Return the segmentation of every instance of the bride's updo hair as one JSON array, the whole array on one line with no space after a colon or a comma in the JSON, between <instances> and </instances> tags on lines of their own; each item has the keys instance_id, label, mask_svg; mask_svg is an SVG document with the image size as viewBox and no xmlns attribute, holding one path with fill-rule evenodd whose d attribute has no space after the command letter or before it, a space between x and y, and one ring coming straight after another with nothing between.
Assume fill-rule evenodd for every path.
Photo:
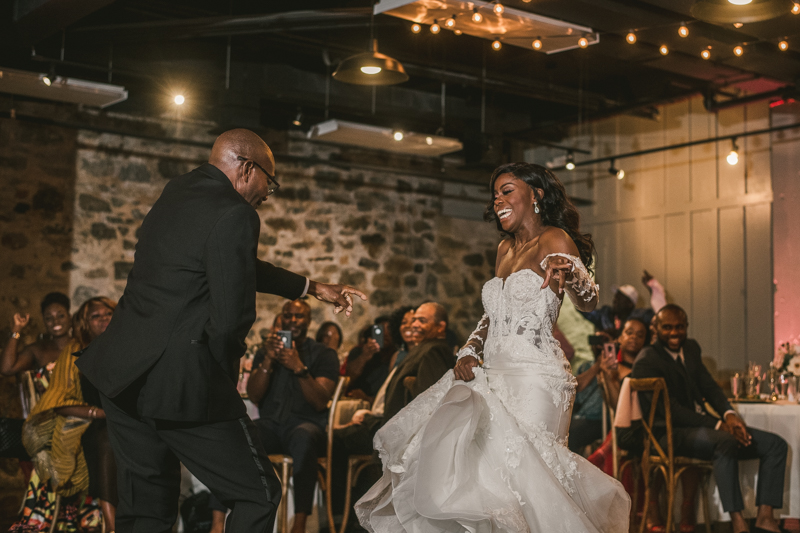
<instances>
[{"instance_id":1,"label":"bride's updo hair","mask_svg":"<svg viewBox=\"0 0 800 533\"><path fill-rule=\"evenodd\" d=\"M483 220L495 222L499 231L504 232L499 219L496 215L494 209L494 188L497 178L504 174L511 174L516 178L526 183L534 192L540 212L543 225L557 227L563 229L572 239L577 247L581 259L588 270L592 266L595 249L594 244L590 234L581 233L579 227L580 217L578 211L568 198L563 185L550 170L540 165L528 163L510 163L499 166L493 173L490 180L490 193L492 197L486 208ZM543 197L539 198L536 189L542 189L544 193Z\"/></svg>"}]
</instances>

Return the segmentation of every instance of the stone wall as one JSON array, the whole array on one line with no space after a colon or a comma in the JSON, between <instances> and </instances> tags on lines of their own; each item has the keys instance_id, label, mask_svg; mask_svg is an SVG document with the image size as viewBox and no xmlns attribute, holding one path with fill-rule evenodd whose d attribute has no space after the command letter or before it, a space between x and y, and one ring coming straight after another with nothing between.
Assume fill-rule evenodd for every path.
<instances>
[{"instance_id":1,"label":"stone wall","mask_svg":"<svg viewBox=\"0 0 800 533\"><path fill-rule=\"evenodd\" d=\"M320 281L352 284L370 295L369 303L357 306L352 318L335 317L328 307L313 301L312 335L321 321L336 320L345 329L345 348L354 343L359 329L395 307L431 299L444 303L450 311L452 327L462 338L469 334L481 315L480 287L491 275L498 235L491 224L441 215L444 192L480 207L488 194L475 186L446 186L441 180L415 176L414 172L369 170L341 165L341 148L310 143L300 138L282 136L270 143L276 151L277 173L282 189L259 208L262 225L258 257ZM138 227L169 178L189 170L206 159L209 148L156 142L129 137L81 131L78 136L77 178L75 188L75 231L70 276L71 295L77 302L101 293L117 299L122 293L133 258ZM274 296L258 295L258 317L247 342L257 343L259 330L269 327L284 301Z\"/></svg>"}]
</instances>

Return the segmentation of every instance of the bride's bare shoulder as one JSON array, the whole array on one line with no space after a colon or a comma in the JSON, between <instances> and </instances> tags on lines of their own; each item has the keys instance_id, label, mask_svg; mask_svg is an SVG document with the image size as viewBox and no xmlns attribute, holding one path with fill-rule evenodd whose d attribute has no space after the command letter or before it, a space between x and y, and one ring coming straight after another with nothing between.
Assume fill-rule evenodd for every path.
<instances>
[{"instance_id":1,"label":"bride's bare shoulder","mask_svg":"<svg viewBox=\"0 0 800 533\"><path fill-rule=\"evenodd\" d=\"M578 256L578 251L577 247L572 239L566 231L557 227L549 227L540 235L539 246L539 250L541 257L554 253L563 253Z\"/></svg>"}]
</instances>

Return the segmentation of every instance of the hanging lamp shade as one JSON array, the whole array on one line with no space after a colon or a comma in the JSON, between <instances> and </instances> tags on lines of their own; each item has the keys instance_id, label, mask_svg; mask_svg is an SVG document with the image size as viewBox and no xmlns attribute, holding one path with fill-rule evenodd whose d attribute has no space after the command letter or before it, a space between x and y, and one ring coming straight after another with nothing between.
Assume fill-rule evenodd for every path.
<instances>
[{"instance_id":1,"label":"hanging lamp shade","mask_svg":"<svg viewBox=\"0 0 800 533\"><path fill-rule=\"evenodd\" d=\"M372 42L373 51L355 55L343 60L333 74L333 78L344 83L373 86L398 84L407 81L409 78L400 62L388 56L379 53L377 41L375 38Z\"/></svg>"},{"instance_id":2,"label":"hanging lamp shade","mask_svg":"<svg viewBox=\"0 0 800 533\"><path fill-rule=\"evenodd\" d=\"M793 6L793 0L753 0L745 5L735 5L726 0L698 0L691 8L690 13L694 18L713 23L753 23L772 19L789 13Z\"/></svg>"}]
</instances>

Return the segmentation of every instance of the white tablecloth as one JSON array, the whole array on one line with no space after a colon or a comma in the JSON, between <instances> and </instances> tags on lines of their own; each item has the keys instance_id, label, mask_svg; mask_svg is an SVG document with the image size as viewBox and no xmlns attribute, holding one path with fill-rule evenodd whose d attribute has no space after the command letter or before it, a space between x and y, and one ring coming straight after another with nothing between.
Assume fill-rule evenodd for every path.
<instances>
[{"instance_id":1,"label":"white tablecloth","mask_svg":"<svg viewBox=\"0 0 800 533\"><path fill-rule=\"evenodd\" d=\"M800 518L800 405L787 402L778 402L774 404L759 404L737 403L734 407L748 426L777 434L786 440L789 447L784 485L783 508L776 510L776 517L785 518ZM756 513L755 494L757 483L758 460L740 461L740 479L745 508L745 517L754 517ZM717 487L712 476L709 486L709 501L712 521L730 521L730 516L722 510ZM702 520L702 511L698 510L698 518Z\"/></svg>"}]
</instances>

